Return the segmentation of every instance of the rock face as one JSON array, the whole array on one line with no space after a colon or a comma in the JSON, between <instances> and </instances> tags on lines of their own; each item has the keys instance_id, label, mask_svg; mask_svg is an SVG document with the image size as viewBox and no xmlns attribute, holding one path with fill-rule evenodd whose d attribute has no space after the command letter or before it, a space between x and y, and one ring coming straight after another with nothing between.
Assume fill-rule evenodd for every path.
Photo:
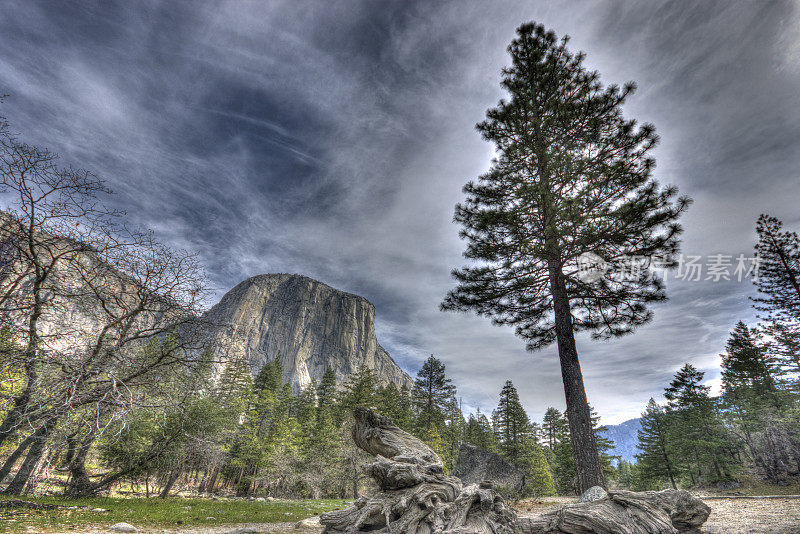
<instances>
[{"instance_id":1,"label":"rock face","mask_svg":"<svg viewBox=\"0 0 800 534\"><path fill-rule=\"evenodd\" d=\"M319 382L327 368L332 368L340 384L362 365L372 368L380 383L411 386L413 381L392 359L378 343L374 330L375 311L373 305L362 297L334 289L323 283L301 275L281 274L267 274L251 278L237 285L205 314L205 319L213 323L212 341L216 359L222 362L216 370L218 377L227 362L242 359L247 362L254 376L264 364L280 355L283 367L283 379L298 390L311 383L312 378Z\"/></svg>"},{"instance_id":2,"label":"rock face","mask_svg":"<svg viewBox=\"0 0 800 534\"><path fill-rule=\"evenodd\" d=\"M632 463L636 462L636 455L640 453L638 446L638 432L641 428L641 422L640 418L636 418L624 422L618 425L608 425L602 433L605 437L613 442L614 446L608 452L609 455L617 456L621 459ZM617 464L618 460L614 459L612 463Z\"/></svg>"},{"instance_id":3,"label":"rock face","mask_svg":"<svg viewBox=\"0 0 800 534\"><path fill-rule=\"evenodd\" d=\"M499 455L480 448L470 443L464 442L459 449L458 459L453 471L453 476L460 478L464 484L478 484L484 481L489 481L497 488L503 487L514 493L521 493L525 485L525 476L523 472L507 462Z\"/></svg>"}]
</instances>

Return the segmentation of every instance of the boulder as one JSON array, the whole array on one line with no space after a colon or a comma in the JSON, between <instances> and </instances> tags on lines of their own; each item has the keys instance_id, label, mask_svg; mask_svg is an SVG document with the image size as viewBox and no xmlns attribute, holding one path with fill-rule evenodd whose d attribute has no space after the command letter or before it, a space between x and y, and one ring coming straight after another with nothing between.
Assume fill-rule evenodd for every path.
<instances>
[{"instance_id":1,"label":"boulder","mask_svg":"<svg viewBox=\"0 0 800 534\"><path fill-rule=\"evenodd\" d=\"M578 501L579 503L596 501L597 500L607 497L608 493L600 486L593 486L584 492L581 496Z\"/></svg>"},{"instance_id":2,"label":"boulder","mask_svg":"<svg viewBox=\"0 0 800 534\"><path fill-rule=\"evenodd\" d=\"M312 528L320 528L321 526L319 517L310 517L312 518L307 518L297 522L294 526L295 529Z\"/></svg>"},{"instance_id":3,"label":"boulder","mask_svg":"<svg viewBox=\"0 0 800 534\"><path fill-rule=\"evenodd\" d=\"M130 524L122 522L114 524L108 530L112 532L127 533L133 533L138 532L137 528Z\"/></svg>"},{"instance_id":4,"label":"boulder","mask_svg":"<svg viewBox=\"0 0 800 534\"><path fill-rule=\"evenodd\" d=\"M484 450L470 443L465 442L460 446L457 462L453 470L453 476L460 478L464 484L478 484L485 481L491 482L495 488L503 488L513 493L522 493L525 486L525 476L524 472L507 462L498 454Z\"/></svg>"}]
</instances>

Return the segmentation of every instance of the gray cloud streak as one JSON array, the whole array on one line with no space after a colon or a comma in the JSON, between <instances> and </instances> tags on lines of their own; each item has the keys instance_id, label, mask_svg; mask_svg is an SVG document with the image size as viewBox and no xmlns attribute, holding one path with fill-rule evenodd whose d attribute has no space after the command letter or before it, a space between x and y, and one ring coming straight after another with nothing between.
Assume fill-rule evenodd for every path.
<instances>
[{"instance_id":1,"label":"gray cloud streak","mask_svg":"<svg viewBox=\"0 0 800 534\"><path fill-rule=\"evenodd\" d=\"M136 223L154 228L165 241L199 252L220 295L244 278L264 272L300 272L368 298L376 304L379 340L412 374L429 352L443 358L468 406L491 410L504 380L513 378L529 411L538 418L549 405L564 405L555 348L526 354L522 340L480 318L438 312L438 302L452 285L448 272L463 262L452 214L463 184L487 169L492 149L480 140L472 127L501 96L498 73L507 60L505 50L520 22L534 19L572 38L572 48L586 50L588 66L599 70L606 84L637 80L640 89L625 109L629 116L655 124L663 140L657 152L659 180L677 185L697 201L685 220L685 252L695 254L751 252L756 215L765 210L800 228L798 167L800 52L796 3L658 2L490 3L474 2L345 2L329 5L230 1L216 4L165 2L69 5L19 1L0 4L0 91L12 94L2 111L28 140L59 150L68 162L98 171L118 193L116 201ZM714 381L725 336L738 319L754 320L749 304L750 283L670 282L670 302L657 308L654 322L628 338L602 343L578 339L590 401L609 422L636 416L684 361L695 361Z\"/></svg>"}]
</instances>

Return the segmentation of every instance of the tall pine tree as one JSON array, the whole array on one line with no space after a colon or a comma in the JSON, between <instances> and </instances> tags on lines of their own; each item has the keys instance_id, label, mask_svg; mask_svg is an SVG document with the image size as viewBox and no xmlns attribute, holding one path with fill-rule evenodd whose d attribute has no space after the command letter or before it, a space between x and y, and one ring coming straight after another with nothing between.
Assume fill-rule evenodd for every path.
<instances>
[{"instance_id":1,"label":"tall pine tree","mask_svg":"<svg viewBox=\"0 0 800 534\"><path fill-rule=\"evenodd\" d=\"M417 375L412 394L418 417L418 424L422 431L429 432L435 427L441 431L444 426L449 403L453 402L455 395L455 387L452 382L445 374L445 365L431 354L421 368Z\"/></svg>"},{"instance_id":2,"label":"tall pine tree","mask_svg":"<svg viewBox=\"0 0 800 534\"><path fill-rule=\"evenodd\" d=\"M702 384L704 374L687 362L675 375L669 386L665 390L665 397L668 401L669 425L669 439L675 446L676 452L684 461L688 468L688 473L693 484L701 482L707 477L713 480L729 479L736 464L735 453L729 436L720 419L716 400L710 396L710 387Z\"/></svg>"},{"instance_id":3,"label":"tall pine tree","mask_svg":"<svg viewBox=\"0 0 800 534\"><path fill-rule=\"evenodd\" d=\"M641 452L636 455L640 475L645 479L659 481L668 479L673 489L677 489L676 480L677 474L673 454L668 443L668 424L666 411L651 398L641 418L641 428L638 432L638 442L637 446Z\"/></svg>"},{"instance_id":4,"label":"tall pine tree","mask_svg":"<svg viewBox=\"0 0 800 534\"><path fill-rule=\"evenodd\" d=\"M501 389L499 404L495 411L495 430L501 453L510 462L515 463L519 460L523 452L523 446L527 438L531 437L532 431L531 423L519 399L518 392L509 379Z\"/></svg>"},{"instance_id":5,"label":"tall pine tree","mask_svg":"<svg viewBox=\"0 0 800 534\"><path fill-rule=\"evenodd\" d=\"M678 250L679 218L690 200L676 197L675 187L661 188L652 177L654 162L649 153L658 140L653 127L623 118L621 107L635 85L602 87L598 74L583 67L584 54L573 54L566 48L567 38L560 39L541 25L522 24L510 46L511 66L504 69L501 85L509 93L477 128L486 140L494 143L497 156L488 172L464 187L467 199L456 207L455 220L462 225L461 236L468 242L464 255L476 263L453 272L459 285L448 294L442 305L445 310L473 311L492 318L496 324L513 325L532 351L557 342L580 489L605 485L574 338L575 331L590 331L599 339L626 334L653 317L646 304L666 299L662 281L643 272L626 276L602 276L588 281L579 276L579 263L587 254L613 264L632 257L663 257L666 268L672 264L668 258Z\"/></svg>"}]
</instances>

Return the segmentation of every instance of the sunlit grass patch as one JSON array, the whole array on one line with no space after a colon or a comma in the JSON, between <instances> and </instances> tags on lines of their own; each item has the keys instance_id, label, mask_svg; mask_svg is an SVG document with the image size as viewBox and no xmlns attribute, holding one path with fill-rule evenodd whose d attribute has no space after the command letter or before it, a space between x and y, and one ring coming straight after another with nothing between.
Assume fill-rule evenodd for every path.
<instances>
[{"instance_id":1,"label":"sunlit grass patch","mask_svg":"<svg viewBox=\"0 0 800 534\"><path fill-rule=\"evenodd\" d=\"M108 526L122 521L136 526L169 527L250 523L293 522L344 506L344 501L337 500L255 501L240 500L185 498L128 498L102 497L90 498L36 497L23 500L45 504L52 504L80 508L75 509L37 510L22 508L0 509L0 532L26 531L29 526L47 530L93 525Z\"/></svg>"}]
</instances>

